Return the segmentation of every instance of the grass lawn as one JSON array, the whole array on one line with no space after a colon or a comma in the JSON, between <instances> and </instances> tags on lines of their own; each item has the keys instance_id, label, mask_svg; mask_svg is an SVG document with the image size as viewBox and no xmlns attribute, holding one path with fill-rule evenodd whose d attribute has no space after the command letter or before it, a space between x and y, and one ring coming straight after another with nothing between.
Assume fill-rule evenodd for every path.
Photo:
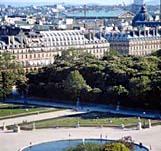
<instances>
[{"instance_id":1,"label":"grass lawn","mask_svg":"<svg viewBox=\"0 0 161 151\"><path fill-rule=\"evenodd\" d=\"M11 105L0 103L0 107L6 107Z\"/></svg>"},{"instance_id":2,"label":"grass lawn","mask_svg":"<svg viewBox=\"0 0 161 151\"><path fill-rule=\"evenodd\" d=\"M42 128L59 127L73 127L77 126L77 125L79 121L79 125L83 127L96 126L100 126L98 127L105 126L107 127L114 126L120 127L122 123L123 124L128 127L129 126L136 126L138 122L138 118L134 117L125 117L111 114L101 115L102 113L97 112L99 113L90 113L79 116L71 117L66 117L54 119L47 120L43 121L39 121L35 123L37 128ZM146 119L141 119L141 122L147 124L148 124L148 120ZM31 128L32 126L32 124L28 124L26 125L22 125L28 128ZM153 120L150 122L154 123L158 122L157 120ZM95 116L93 116L93 114L97 115Z\"/></svg>"},{"instance_id":3,"label":"grass lawn","mask_svg":"<svg viewBox=\"0 0 161 151\"><path fill-rule=\"evenodd\" d=\"M53 108L47 108L32 106L15 105L12 104L0 104L0 118L8 117L11 116L22 115L22 114L26 115L36 112L34 113L38 112L42 113L41 112L51 111L49 110L53 111L57 111L59 109Z\"/></svg>"}]
</instances>

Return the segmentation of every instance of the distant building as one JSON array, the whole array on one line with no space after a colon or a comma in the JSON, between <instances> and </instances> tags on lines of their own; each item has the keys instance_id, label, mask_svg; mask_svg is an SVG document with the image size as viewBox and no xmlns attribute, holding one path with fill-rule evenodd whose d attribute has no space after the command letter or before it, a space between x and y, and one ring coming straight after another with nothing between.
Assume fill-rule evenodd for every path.
<instances>
[{"instance_id":1,"label":"distant building","mask_svg":"<svg viewBox=\"0 0 161 151\"><path fill-rule=\"evenodd\" d=\"M132 5L132 12L136 14L139 12L141 5L142 7L145 3L145 0L134 0L133 4Z\"/></svg>"},{"instance_id":2,"label":"distant building","mask_svg":"<svg viewBox=\"0 0 161 151\"><path fill-rule=\"evenodd\" d=\"M141 8L140 10L133 19L132 24L132 25L136 27L140 26L144 27L145 26L150 27L154 27L161 26L161 21L157 20L148 13L146 5L142 5L140 8Z\"/></svg>"},{"instance_id":3,"label":"distant building","mask_svg":"<svg viewBox=\"0 0 161 151\"><path fill-rule=\"evenodd\" d=\"M4 36L8 36L15 35L20 34L18 33L22 30L18 27L16 27L12 25L8 26L0 26L0 37Z\"/></svg>"},{"instance_id":4,"label":"distant building","mask_svg":"<svg viewBox=\"0 0 161 151\"><path fill-rule=\"evenodd\" d=\"M115 25L120 23L121 22L126 22L124 21L131 23L135 14L132 13L132 12L120 10L106 11L108 12L104 11L100 10L101 11L89 10L91 11L87 11L85 15L83 11L81 12L82 11L77 11L70 13L67 14L67 18L73 18L74 20L87 22L88 24L89 20L91 23L93 20L93 26L95 26L95 25L94 21L98 21L99 19L99 22L103 21L104 25L112 24L116 24Z\"/></svg>"},{"instance_id":5,"label":"distant building","mask_svg":"<svg viewBox=\"0 0 161 151\"><path fill-rule=\"evenodd\" d=\"M109 51L109 44L106 39L101 36L101 34L96 37L92 32L83 31L77 30L67 30L65 31L41 31L36 33L34 32L30 32L26 33L20 32L16 35L2 36L0 38L0 53L5 52L9 52L15 55L16 59L21 63L26 70L36 70L36 69L53 63L54 61L55 56L60 55L61 55L62 51L67 51L71 48L73 48L77 49L81 51L90 53L99 58L104 56L105 52Z\"/></svg>"},{"instance_id":6,"label":"distant building","mask_svg":"<svg viewBox=\"0 0 161 151\"><path fill-rule=\"evenodd\" d=\"M142 56L150 54L160 49L161 49L161 29L155 28L157 29L151 29L147 28L149 29L140 29L123 32L117 31L115 30L111 32L106 35L106 39L109 41L110 45L110 47L118 51L120 54L125 55L135 55Z\"/></svg>"},{"instance_id":7,"label":"distant building","mask_svg":"<svg viewBox=\"0 0 161 151\"><path fill-rule=\"evenodd\" d=\"M27 24L31 25L35 24L36 20L36 18L34 17L23 15L19 16L21 15L13 15L11 16L5 16L4 18L4 22L8 24L14 25L19 22L23 22Z\"/></svg>"}]
</instances>

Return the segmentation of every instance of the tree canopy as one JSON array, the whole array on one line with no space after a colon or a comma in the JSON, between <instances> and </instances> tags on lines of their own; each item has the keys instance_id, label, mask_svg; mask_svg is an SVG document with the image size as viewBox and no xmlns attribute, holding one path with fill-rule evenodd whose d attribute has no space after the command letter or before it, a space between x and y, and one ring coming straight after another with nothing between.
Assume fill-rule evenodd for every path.
<instances>
[{"instance_id":1,"label":"tree canopy","mask_svg":"<svg viewBox=\"0 0 161 151\"><path fill-rule=\"evenodd\" d=\"M81 90L86 88L90 89L90 88L86 83L86 82L83 77L79 72L78 70L73 70L75 71L71 71L68 75L67 78L64 82L64 87L66 92L67 91L68 93L72 93L72 97L75 99L78 97L80 97L80 94Z\"/></svg>"},{"instance_id":2,"label":"tree canopy","mask_svg":"<svg viewBox=\"0 0 161 151\"><path fill-rule=\"evenodd\" d=\"M12 87L14 85L15 85L16 80L21 79L22 79L22 73L24 72L22 72L20 64L17 62L16 61L14 56L9 53L1 53L0 56L0 82L1 80L0 85L0 100L2 97L4 101L6 97L11 93Z\"/></svg>"},{"instance_id":3,"label":"tree canopy","mask_svg":"<svg viewBox=\"0 0 161 151\"><path fill-rule=\"evenodd\" d=\"M35 74L30 74L26 76L29 78L29 95L32 96L68 100L75 100L76 97L80 97L80 100L86 103L92 102L99 103L108 104L112 104L116 105L118 100L122 106L144 108L160 110L161 108L161 56L122 56L113 54L109 57L105 57L101 59L96 58L88 54L81 53L80 55L73 53L72 58L75 58L70 60L70 57L64 61L63 59L58 58L52 66L45 67Z\"/></svg>"}]
</instances>

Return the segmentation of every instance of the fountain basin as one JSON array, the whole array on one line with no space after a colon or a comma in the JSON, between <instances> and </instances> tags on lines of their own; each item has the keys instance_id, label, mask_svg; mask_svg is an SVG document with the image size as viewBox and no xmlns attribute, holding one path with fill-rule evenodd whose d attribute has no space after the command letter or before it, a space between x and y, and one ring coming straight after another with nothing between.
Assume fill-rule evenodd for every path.
<instances>
[{"instance_id":1,"label":"fountain basin","mask_svg":"<svg viewBox=\"0 0 161 151\"><path fill-rule=\"evenodd\" d=\"M24 149L21 151L63 151L68 148L77 146L78 144L83 143L92 143L101 144L113 142L115 141L109 140L101 139L103 140L97 139L84 139L84 141L83 141L80 139L75 139L73 140L64 140L49 142L44 143L36 145L31 146ZM138 146L140 145L134 144L134 151L150 151L147 148L143 146L142 147Z\"/></svg>"}]
</instances>

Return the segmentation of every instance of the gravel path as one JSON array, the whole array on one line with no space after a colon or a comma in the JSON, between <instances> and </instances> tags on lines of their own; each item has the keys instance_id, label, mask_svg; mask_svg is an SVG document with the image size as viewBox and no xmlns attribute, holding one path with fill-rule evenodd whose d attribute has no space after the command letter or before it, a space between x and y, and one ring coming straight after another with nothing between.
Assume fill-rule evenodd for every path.
<instances>
[{"instance_id":1,"label":"gravel path","mask_svg":"<svg viewBox=\"0 0 161 151\"><path fill-rule=\"evenodd\" d=\"M22 121L33 122L42 120L55 118L63 116L72 115L83 113L84 112L76 112L72 110L63 110L61 111L56 111L47 113L43 113L35 115L31 115L22 117L11 118L11 119L0 120L0 127L4 125L3 124L4 122L6 126L9 125L13 125L14 123L19 124L24 122Z\"/></svg>"},{"instance_id":2,"label":"gravel path","mask_svg":"<svg viewBox=\"0 0 161 151\"><path fill-rule=\"evenodd\" d=\"M38 143L52 141L65 139L69 139L69 133L71 135L70 139L95 138L99 138L102 133L102 138L113 139L119 139L125 136L132 136L132 137L135 141L135 142L139 143L141 142L148 147L150 147L151 145L152 151L161 151L161 143L160 145L161 139L161 126L155 126L157 127L153 127L150 129L145 129L140 131L138 130L125 130L109 128L72 128L64 129L66 128L50 129L44 129L32 131L21 131L20 133L4 132L0 131L0 151L18 151L25 146L28 146L31 141L33 145Z\"/></svg>"}]
</instances>

